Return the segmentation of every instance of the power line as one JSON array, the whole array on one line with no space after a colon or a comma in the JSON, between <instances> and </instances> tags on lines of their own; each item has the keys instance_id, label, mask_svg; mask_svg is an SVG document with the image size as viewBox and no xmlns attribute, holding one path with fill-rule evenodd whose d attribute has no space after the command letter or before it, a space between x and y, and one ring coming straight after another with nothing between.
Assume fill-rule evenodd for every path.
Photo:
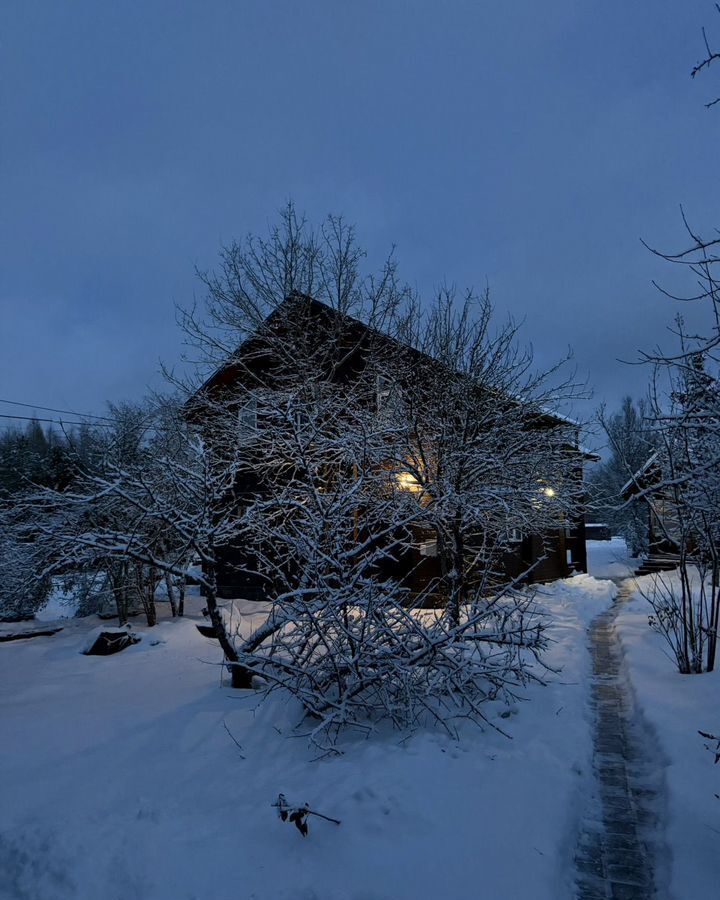
<instances>
[{"instance_id":1,"label":"power line","mask_svg":"<svg viewBox=\"0 0 720 900\"><path fill-rule=\"evenodd\" d=\"M41 422L63 425L90 425L93 427L114 427L111 423L107 424L103 422L67 421L45 418L41 418L33 416L25 416L4 414L0 413L0 418L18 420Z\"/></svg>"},{"instance_id":2,"label":"power line","mask_svg":"<svg viewBox=\"0 0 720 900\"><path fill-rule=\"evenodd\" d=\"M36 404L26 403L15 401L0 399L0 403L54 412L64 414L68 414L87 418L100 419L105 421L112 422L111 418L105 416L90 414L79 413L75 411L47 407Z\"/></svg>"}]
</instances>

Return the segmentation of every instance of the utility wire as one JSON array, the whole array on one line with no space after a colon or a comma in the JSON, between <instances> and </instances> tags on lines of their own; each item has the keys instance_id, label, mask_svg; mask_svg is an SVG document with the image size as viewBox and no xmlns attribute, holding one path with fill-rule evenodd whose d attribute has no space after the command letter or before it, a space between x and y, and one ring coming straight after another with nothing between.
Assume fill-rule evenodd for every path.
<instances>
[{"instance_id":1,"label":"utility wire","mask_svg":"<svg viewBox=\"0 0 720 900\"><path fill-rule=\"evenodd\" d=\"M100 419L105 421L112 422L113 420L109 417L99 415L79 413L75 411L47 407L36 404L24 403L23 402L0 399L0 403L54 412L64 414L68 414L87 418Z\"/></svg>"},{"instance_id":2,"label":"utility wire","mask_svg":"<svg viewBox=\"0 0 720 900\"><path fill-rule=\"evenodd\" d=\"M0 418L17 420L21 420L41 422L63 425L89 425L93 427L113 427L112 423L98 422L72 421L66 421L47 418L41 418L33 416L25 416L4 414L0 413Z\"/></svg>"}]
</instances>

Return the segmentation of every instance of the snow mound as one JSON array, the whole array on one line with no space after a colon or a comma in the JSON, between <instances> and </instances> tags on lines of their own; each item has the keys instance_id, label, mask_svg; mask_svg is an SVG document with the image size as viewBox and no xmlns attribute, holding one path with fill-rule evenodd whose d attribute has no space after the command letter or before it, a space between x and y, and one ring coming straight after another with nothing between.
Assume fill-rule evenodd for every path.
<instances>
[{"instance_id":1,"label":"snow mound","mask_svg":"<svg viewBox=\"0 0 720 900\"><path fill-rule=\"evenodd\" d=\"M632 557L624 539L616 536L609 541L590 540L586 542L589 573L594 576L608 578L622 578L632 576L639 563L638 559Z\"/></svg>"},{"instance_id":2,"label":"snow mound","mask_svg":"<svg viewBox=\"0 0 720 900\"><path fill-rule=\"evenodd\" d=\"M613 582L606 579L599 579L587 574L581 574L544 586L538 590L538 600L549 606L551 612L558 607L565 609L571 608L575 616L583 626L587 626L598 615L608 608L617 596L618 588Z\"/></svg>"}]
</instances>

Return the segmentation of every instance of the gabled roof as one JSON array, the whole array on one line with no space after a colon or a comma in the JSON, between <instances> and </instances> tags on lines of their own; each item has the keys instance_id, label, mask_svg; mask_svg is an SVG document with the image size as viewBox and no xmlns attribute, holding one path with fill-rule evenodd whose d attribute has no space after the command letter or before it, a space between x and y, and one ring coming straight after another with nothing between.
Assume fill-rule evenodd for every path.
<instances>
[{"instance_id":1,"label":"gabled roof","mask_svg":"<svg viewBox=\"0 0 720 900\"><path fill-rule=\"evenodd\" d=\"M379 339L389 347L424 356L418 351L354 317L308 295L293 291L271 312L256 330L241 341L228 361L217 368L195 392L195 396L216 385L228 381L242 368L241 359L262 348L264 340L271 337L274 326L281 323L284 316L295 309L313 314L327 320L331 318L348 324L349 328L357 332L359 337L364 335Z\"/></svg>"},{"instance_id":2,"label":"gabled roof","mask_svg":"<svg viewBox=\"0 0 720 900\"><path fill-rule=\"evenodd\" d=\"M191 404L193 399L217 385L230 383L234 376L242 370L241 358L262 346L263 338L271 335L273 325L295 306L327 319L331 317L348 324L349 328L358 332L358 346L363 335L379 341L392 352L409 354L433 366L445 366L441 362L424 352L358 319L308 295L297 292L293 292L271 312L255 332L249 335L239 344L230 360L216 369L186 403ZM579 429L579 423L569 417L546 408L540 408L539 417L546 420L548 425L569 426ZM598 456L574 443L570 445L586 460L597 460Z\"/></svg>"}]
</instances>

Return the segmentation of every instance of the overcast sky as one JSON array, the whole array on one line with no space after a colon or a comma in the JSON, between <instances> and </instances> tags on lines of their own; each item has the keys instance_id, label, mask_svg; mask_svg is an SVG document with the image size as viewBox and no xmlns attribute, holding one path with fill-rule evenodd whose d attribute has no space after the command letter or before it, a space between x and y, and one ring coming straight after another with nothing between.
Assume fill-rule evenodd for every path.
<instances>
[{"instance_id":1,"label":"overcast sky","mask_svg":"<svg viewBox=\"0 0 720 900\"><path fill-rule=\"evenodd\" d=\"M425 294L443 280L490 287L498 308L526 320L524 334L543 363L573 346L579 368L595 386L595 400L616 404L623 392L641 393L644 373L616 362L659 340L674 310L650 285L652 277L671 283L673 274L641 246L640 237L669 251L683 244L679 203L700 230L720 225L718 162L720 111L703 108L720 84L715 73L691 82L688 70L702 56L702 24L720 41L720 18L710 0L360 0L122 0L4 0L0 22L0 398L83 411L101 412L104 401L138 397L156 378L159 357L172 363L181 353L173 303L188 304L199 289L192 270L214 266L219 246L251 230L262 231L289 197L314 220L338 211L357 224L360 239L377 256L396 243L402 274Z\"/></svg>"}]
</instances>

